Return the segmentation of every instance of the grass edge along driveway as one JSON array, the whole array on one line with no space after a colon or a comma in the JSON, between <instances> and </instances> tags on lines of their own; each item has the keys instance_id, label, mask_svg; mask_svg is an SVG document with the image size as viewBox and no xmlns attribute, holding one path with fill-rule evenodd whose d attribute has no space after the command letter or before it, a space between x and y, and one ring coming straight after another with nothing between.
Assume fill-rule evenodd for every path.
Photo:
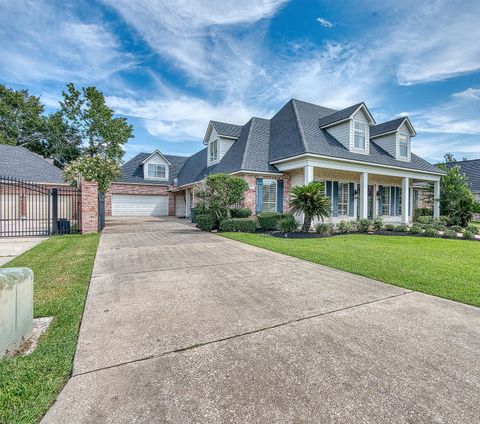
<instances>
[{"instance_id":1,"label":"grass edge along driveway","mask_svg":"<svg viewBox=\"0 0 480 424\"><path fill-rule=\"evenodd\" d=\"M221 233L225 237L287 255L367 277L397 286L480 307L480 242L431 238L352 234L325 238L303 239L285 239L260 234L238 233Z\"/></svg>"},{"instance_id":2,"label":"grass edge along driveway","mask_svg":"<svg viewBox=\"0 0 480 424\"><path fill-rule=\"evenodd\" d=\"M99 235L71 235L52 237L4 265L4 267L30 267L34 273L34 317L54 316L52 323L36 349L31 355L0 360L0 423L34 423L39 421L54 401L71 374L72 364L78 337L79 329L99 239Z\"/></svg>"}]
</instances>

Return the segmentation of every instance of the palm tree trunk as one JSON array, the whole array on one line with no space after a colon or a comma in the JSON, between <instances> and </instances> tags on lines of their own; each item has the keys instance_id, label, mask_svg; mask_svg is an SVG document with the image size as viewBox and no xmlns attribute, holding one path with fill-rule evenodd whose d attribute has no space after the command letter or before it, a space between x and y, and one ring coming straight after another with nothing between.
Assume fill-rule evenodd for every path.
<instances>
[{"instance_id":1,"label":"palm tree trunk","mask_svg":"<svg viewBox=\"0 0 480 424\"><path fill-rule=\"evenodd\" d=\"M312 220L310 216L305 215L304 220L303 229L306 233L307 232L310 230L311 223L311 219Z\"/></svg>"}]
</instances>

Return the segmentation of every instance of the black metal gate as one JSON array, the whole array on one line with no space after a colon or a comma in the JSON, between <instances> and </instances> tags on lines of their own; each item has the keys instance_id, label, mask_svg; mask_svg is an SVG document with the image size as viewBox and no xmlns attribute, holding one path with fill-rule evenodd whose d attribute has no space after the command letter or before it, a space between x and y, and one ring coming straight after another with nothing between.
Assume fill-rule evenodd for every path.
<instances>
[{"instance_id":1,"label":"black metal gate","mask_svg":"<svg viewBox=\"0 0 480 424\"><path fill-rule=\"evenodd\" d=\"M105 226L105 194L102 192L98 192L98 231L102 231Z\"/></svg>"},{"instance_id":2,"label":"black metal gate","mask_svg":"<svg viewBox=\"0 0 480 424\"><path fill-rule=\"evenodd\" d=\"M81 233L80 205L81 199L80 192L77 188L66 186L52 187L47 185L23 181L13 178L0 176L0 237L35 236L43 236L55 234Z\"/></svg>"}]
</instances>

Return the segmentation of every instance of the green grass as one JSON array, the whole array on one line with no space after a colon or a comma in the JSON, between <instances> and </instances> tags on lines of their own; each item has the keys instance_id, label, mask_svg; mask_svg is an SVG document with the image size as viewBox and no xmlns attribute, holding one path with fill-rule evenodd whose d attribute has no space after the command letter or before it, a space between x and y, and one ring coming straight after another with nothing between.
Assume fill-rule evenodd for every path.
<instances>
[{"instance_id":1,"label":"green grass","mask_svg":"<svg viewBox=\"0 0 480 424\"><path fill-rule=\"evenodd\" d=\"M221 233L222 236L291 256L343 270L398 286L480 307L480 242L414 237L362 235L349 235L326 238L306 239L282 239L266 235L239 233Z\"/></svg>"},{"instance_id":2,"label":"green grass","mask_svg":"<svg viewBox=\"0 0 480 424\"><path fill-rule=\"evenodd\" d=\"M30 355L23 357L8 358L0 361L0 423L37 423L53 402L63 386L69 378L90 277L98 244L99 235L76 236L70 235L50 238L7 264L3 267L30 267L34 272L34 317L55 316L47 332L42 338L36 350Z\"/></svg>"}]
</instances>

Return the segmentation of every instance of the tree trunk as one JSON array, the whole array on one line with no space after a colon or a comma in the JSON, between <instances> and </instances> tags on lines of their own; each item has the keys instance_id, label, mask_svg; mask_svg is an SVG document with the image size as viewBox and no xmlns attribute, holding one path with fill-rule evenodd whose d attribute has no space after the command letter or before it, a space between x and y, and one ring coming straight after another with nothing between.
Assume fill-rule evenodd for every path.
<instances>
[{"instance_id":1,"label":"tree trunk","mask_svg":"<svg viewBox=\"0 0 480 424\"><path fill-rule=\"evenodd\" d=\"M304 220L303 229L306 233L307 232L310 230L311 222L311 218L312 217L305 215Z\"/></svg>"}]
</instances>

